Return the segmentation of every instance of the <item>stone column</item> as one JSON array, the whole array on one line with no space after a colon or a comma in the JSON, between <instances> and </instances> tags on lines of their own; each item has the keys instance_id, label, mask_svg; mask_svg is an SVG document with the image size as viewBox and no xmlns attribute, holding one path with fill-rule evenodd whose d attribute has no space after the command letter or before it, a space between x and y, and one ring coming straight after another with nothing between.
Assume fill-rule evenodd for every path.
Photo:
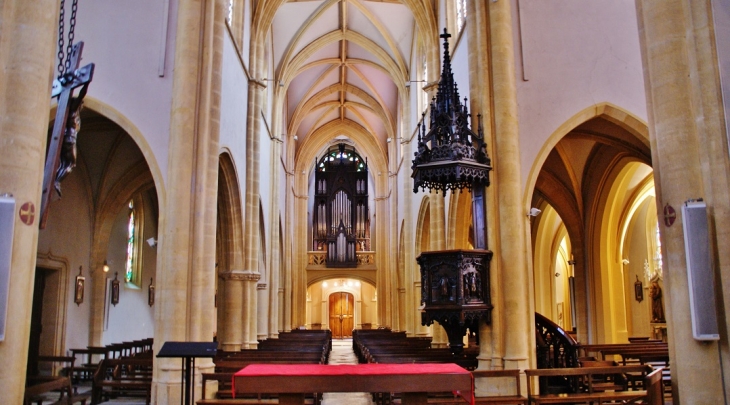
<instances>
[{"instance_id":1,"label":"stone column","mask_svg":"<svg viewBox=\"0 0 730 405\"><path fill-rule=\"evenodd\" d=\"M383 326L392 327L392 321L389 298L391 297L392 286L390 282L389 271L390 273L388 252L392 251L389 230L390 221L388 197L388 188L387 173L378 173L376 181L375 214L375 228L376 232L375 243L376 258L375 259L378 271L376 277L376 288L379 298L377 303L378 325ZM379 195L386 195L382 197Z\"/></svg>"},{"instance_id":2,"label":"stone column","mask_svg":"<svg viewBox=\"0 0 730 405\"><path fill-rule=\"evenodd\" d=\"M48 122L55 40L59 7L57 1L49 0L30 2L23 0L8 0L3 3L0 14L0 102L0 194L12 194L16 202L16 213L26 203L34 204L35 212L32 223L24 224L16 214L13 235L12 258L10 266L8 302L10 306L5 326L5 340L0 343L0 355L4 365L0 370L0 389L4 403L19 404L23 402L34 283L40 205Z\"/></svg>"},{"instance_id":3,"label":"stone column","mask_svg":"<svg viewBox=\"0 0 730 405\"><path fill-rule=\"evenodd\" d=\"M292 267L290 272L291 282L291 327L294 328L305 325L306 321L306 313L305 311L307 302L306 293L306 272L307 258L306 253L308 249L307 242L307 226L295 226L293 233L293 245L292 252L295 252L292 258ZM294 195L294 206L295 218L301 218L302 216L307 219L307 204L308 200L307 189L307 173L303 171L295 174L299 178L295 182L298 193ZM295 219L291 223L293 227L297 220Z\"/></svg>"},{"instance_id":4,"label":"stone column","mask_svg":"<svg viewBox=\"0 0 730 405\"><path fill-rule=\"evenodd\" d=\"M280 199L281 163L283 142L281 138L283 117L280 99L286 94L281 87L276 87L274 99L276 108L272 115L273 137L272 141L269 191L270 195L270 219L269 223L270 235L268 264L270 262L268 284L268 310L266 314L267 320L268 337L278 337L279 311L279 290L281 270L281 247L280 222Z\"/></svg>"},{"instance_id":5,"label":"stone column","mask_svg":"<svg viewBox=\"0 0 730 405\"><path fill-rule=\"evenodd\" d=\"M242 272L243 292L243 303L244 307L242 313L243 317L241 321L243 326L243 343L242 348L247 349L254 349L258 347L257 332L257 311L258 307L257 302L258 299L257 286L260 279L260 272L245 270Z\"/></svg>"},{"instance_id":6,"label":"stone column","mask_svg":"<svg viewBox=\"0 0 730 405\"><path fill-rule=\"evenodd\" d=\"M390 195L389 204L389 243L390 247L388 251L394 253L398 252L399 246L399 227L398 212L399 196L397 172L398 168L400 147L396 139L392 139L388 145L389 154L388 165L388 187ZM398 254L388 254L388 267L387 271L389 284L388 295L388 312L390 316L389 324L394 331L398 331L400 326L398 299L399 298L398 287ZM402 165L403 169L408 165Z\"/></svg>"},{"instance_id":7,"label":"stone column","mask_svg":"<svg viewBox=\"0 0 730 405\"><path fill-rule=\"evenodd\" d=\"M161 210L160 235L157 282L158 303L155 307L155 353L167 341L211 341L214 333L214 321L215 269L215 255L218 157L223 21L224 0L182 0L178 4L176 46L174 65L166 200ZM179 403L181 377L178 359L158 359L155 363L152 403ZM201 371L212 370L212 361L202 361L197 363Z\"/></svg>"},{"instance_id":8,"label":"stone column","mask_svg":"<svg viewBox=\"0 0 730 405\"><path fill-rule=\"evenodd\" d=\"M445 223L445 196L443 192L432 191L429 196L430 200L430 234L429 247L431 251L438 251L445 250L446 246ZM437 348L448 347L448 337L445 330L438 322L434 322L432 326L432 346Z\"/></svg>"},{"instance_id":9,"label":"stone column","mask_svg":"<svg viewBox=\"0 0 730 405\"><path fill-rule=\"evenodd\" d=\"M466 2L468 7L466 28L469 39L468 45L469 63L469 83L470 103L469 107L472 114L472 127L476 129L480 123L483 128L489 156L494 158L494 145L495 141L493 113L491 106L491 99L490 86L484 85L490 81L491 75L488 30L484 28L489 26L487 6L486 2ZM491 324L480 323L479 336L480 340L479 369L492 369L495 364L497 369L502 367L503 347L503 340L501 335L504 309L502 305L494 305ZM494 184L487 188L484 195L486 208L486 234L487 249L495 251L499 249L500 244L493 225L497 220L497 195L495 191L498 185ZM501 275L493 258L490 276L492 304L502 301L501 280Z\"/></svg>"},{"instance_id":10,"label":"stone column","mask_svg":"<svg viewBox=\"0 0 730 405\"><path fill-rule=\"evenodd\" d=\"M404 269L397 269L404 272L403 276L405 291L404 307L405 329L407 336L415 336L420 322L420 317L417 311L420 301L420 279L417 275L419 271L415 256L414 215L418 211L413 209L414 201L413 184L410 180L410 164L413 157L413 143L417 140L415 128L411 128L410 119L410 112L412 108L412 98L408 92L404 97L403 104L401 108L401 126L400 131L403 137L404 151L404 166L409 169L402 169L401 175L406 179L403 183L402 194L404 216L402 229L404 244L403 250L404 260Z\"/></svg>"},{"instance_id":11,"label":"stone column","mask_svg":"<svg viewBox=\"0 0 730 405\"><path fill-rule=\"evenodd\" d=\"M243 343L243 327L242 322L243 318L242 314L244 305L243 297L244 285L244 275L242 271L233 270L222 274L225 284L222 297L219 290L219 299L222 299L218 309L224 311L225 321L225 327L219 326L219 330L224 333L219 333L220 349L227 351L238 351L242 349Z\"/></svg>"},{"instance_id":12,"label":"stone column","mask_svg":"<svg viewBox=\"0 0 730 405\"><path fill-rule=\"evenodd\" d=\"M522 369L530 367L530 347L534 345L534 316L530 311L529 278L526 260L527 217L522 205L521 167L517 113L517 101L511 3L507 1L488 2L491 61L494 107L493 163L494 167L492 193L497 190L497 224L499 244L492 261L494 271L500 273L501 281L496 287L503 292L502 299L494 302L495 307L503 306L505 324L499 329L504 331L504 368L512 369L517 368Z\"/></svg>"},{"instance_id":13,"label":"stone column","mask_svg":"<svg viewBox=\"0 0 730 405\"><path fill-rule=\"evenodd\" d=\"M660 234L662 239L665 299L670 357L672 362L672 391L674 403L722 403L728 401L727 393L730 383L722 371L729 366L727 313L730 308L730 299L726 293L730 278L730 259L725 249L730 231L730 210L729 203L730 165L716 48L711 2L686 2L678 0L638 0L636 4L648 107L649 129L657 199L657 211L661 214L665 205L673 206L678 213L677 223L668 227L660 220ZM716 288L718 294L717 307L721 338L719 342L694 340L692 333L688 283L680 208L686 200L703 198L707 204L708 220Z\"/></svg>"}]
</instances>

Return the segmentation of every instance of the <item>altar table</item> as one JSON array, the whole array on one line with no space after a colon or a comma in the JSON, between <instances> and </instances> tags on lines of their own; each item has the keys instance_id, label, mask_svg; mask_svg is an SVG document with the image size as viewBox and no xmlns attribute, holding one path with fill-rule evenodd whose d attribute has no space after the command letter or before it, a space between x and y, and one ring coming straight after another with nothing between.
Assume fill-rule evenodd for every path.
<instances>
[{"instance_id":1,"label":"altar table","mask_svg":"<svg viewBox=\"0 0 730 405\"><path fill-rule=\"evenodd\" d=\"M404 405L426 404L428 392L456 392L473 405L473 379L470 372L455 364L369 364L347 365L297 364L251 364L233 375L233 395L245 393L262 393L279 394L279 405L303 405L305 393L353 392L387 393L393 392L402 393L402 401Z\"/></svg>"}]
</instances>

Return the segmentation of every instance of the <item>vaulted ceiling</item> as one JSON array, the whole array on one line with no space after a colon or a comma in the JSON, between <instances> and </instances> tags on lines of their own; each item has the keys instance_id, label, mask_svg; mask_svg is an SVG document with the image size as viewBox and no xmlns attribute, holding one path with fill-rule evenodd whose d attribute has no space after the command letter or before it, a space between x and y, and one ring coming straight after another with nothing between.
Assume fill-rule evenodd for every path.
<instances>
[{"instance_id":1,"label":"vaulted ceiling","mask_svg":"<svg viewBox=\"0 0 730 405\"><path fill-rule=\"evenodd\" d=\"M396 137L398 110L400 105L399 94L405 92L410 70L409 66L417 39L414 35L416 23L410 8L398 1L379 0L316 0L294 1L290 0L279 7L273 21L273 53L270 57L275 74L287 92L283 105L287 135L297 135L299 146L310 135L327 124L340 123L343 127L356 126L373 135L385 151L386 139Z\"/></svg>"}]
</instances>

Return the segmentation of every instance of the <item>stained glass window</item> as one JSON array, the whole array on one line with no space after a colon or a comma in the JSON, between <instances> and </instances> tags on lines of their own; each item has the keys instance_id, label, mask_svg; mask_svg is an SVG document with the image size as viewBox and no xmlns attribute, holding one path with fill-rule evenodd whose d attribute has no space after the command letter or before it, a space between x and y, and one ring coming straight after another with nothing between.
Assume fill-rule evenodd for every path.
<instances>
[{"instance_id":1,"label":"stained glass window","mask_svg":"<svg viewBox=\"0 0 730 405\"><path fill-rule=\"evenodd\" d=\"M326 163L334 164L336 163L348 165L355 165L355 171L359 172L366 170L366 162L355 150L348 146L343 152L339 150L338 146L335 146L330 149L324 157L320 159L317 165L317 171L326 171L327 166Z\"/></svg>"},{"instance_id":2,"label":"stained glass window","mask_svg":"<svg viewBox=\"0 0 730 405\"><path fill-rule=\"evenodd\" d=\"M135 247L136 243L136 230L135 211L133 201L130 201L128 205L129 209L127 228L127 251L125 267L125 279L127 282L131 282L133 278L136 261L136 251Z\"/></svg>"}]
</instances>

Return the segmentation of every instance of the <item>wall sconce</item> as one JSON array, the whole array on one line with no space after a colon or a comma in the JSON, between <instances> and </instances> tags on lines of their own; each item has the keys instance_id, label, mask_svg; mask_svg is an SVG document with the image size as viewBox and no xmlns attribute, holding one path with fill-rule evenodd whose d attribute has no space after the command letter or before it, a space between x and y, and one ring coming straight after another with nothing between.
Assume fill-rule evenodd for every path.
<instances>
[{"instance_id":1,"label":"wall sconce","mask_svg":"<svg viewBox=\"0 0 730 405\"><path fill-rule=\"evenodd\" d=\"M157 245L157 239L153 237L150 238L146 240L146 241L150 247L156 247Z\"/></svg>"},{"instance_id":2,"label":"wall sconce","mask_svg":"<svg viewBox=\"0 0 730 405\"><path fill-rule=\"evenodd\" d=\"M108 273L110 269L109 265L108 264L106 259L105 258L102 269L104 273Z\"/></svg>"},{"instance_id":3,"label":"wall sconce","mask_svg":"<svg viewBox=\"0 0 730 405\"><path fill-rule=\"evenodd\" d=\"M533 208L530 209L527 215L533 217L534 217L538 216L541 212L541 210L533 207Z\"/></svg>"},{"instance_id":4,"label":"wall sconce","mask_svg":"<svg viewBox=\"0 0 730 405\"><path fill-rule=\"evenodd\" d=\"M387 143L391 143L392 139L393 138L388 137L386 140Z\"/></svg>"},{"instance_id":5,"label":"wall sconce","mask_svg":"<svg viewBox=\"0 0 730 405\"><path fill-rule=\"evenodd\" d=\"M296 135L294 135L293 138L295 141L298 140L298 136Z\"/></svg>"},{"instance_id":6,"label":"wall sconce","mask_svg":"<svg viewBox=\"0 0 730 405\"><path fill-rule=\"evenodd\" d=\"M554 275L556 278L560 276L561 274L558 272L557 271Z\"/></svg>"}]
</instances>

